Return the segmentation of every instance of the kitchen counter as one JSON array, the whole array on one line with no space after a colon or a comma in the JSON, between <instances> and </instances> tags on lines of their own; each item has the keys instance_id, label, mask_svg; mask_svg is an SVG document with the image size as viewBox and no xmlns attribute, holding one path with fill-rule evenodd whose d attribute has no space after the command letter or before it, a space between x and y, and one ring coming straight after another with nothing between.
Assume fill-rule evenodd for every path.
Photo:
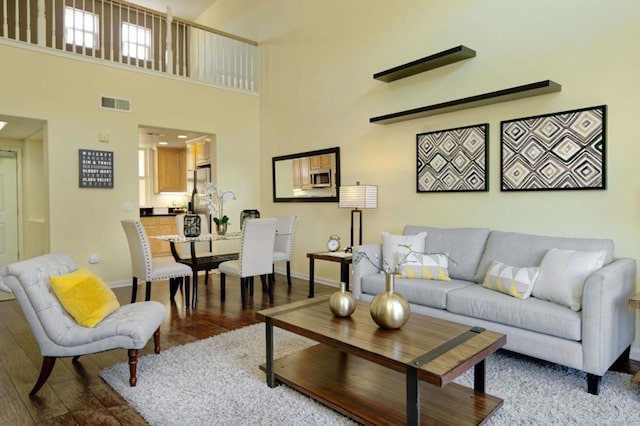
<instances>
[{"instance_id":1,"label":"kitchen counter","mask_svg":"<svg viewBox=\"0 0 640 426\"><path fill-rule=\"evenodd\" d=\"M157 208L151 207L140 207L140 217L157 217L170 216L174 216L177 214L173 211L179 208L169 207ZM178 213L179 215L183 213Z\"/></svg>"}]
</instances>

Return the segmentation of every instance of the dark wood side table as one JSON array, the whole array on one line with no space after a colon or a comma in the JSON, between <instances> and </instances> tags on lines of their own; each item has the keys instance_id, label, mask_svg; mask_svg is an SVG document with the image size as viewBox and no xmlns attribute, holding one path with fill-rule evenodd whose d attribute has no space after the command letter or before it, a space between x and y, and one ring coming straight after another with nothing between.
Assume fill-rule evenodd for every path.
<instances>
[{"instance_id":1,"label":"dark wood side table","mask_svg":"<svg viewBox=\"0 0 640 426\"><path fill-rule=\"evenodd\" d=\"M314 264L316 259L321 260L340 263L340 281L345 282L347 292L349 289L349 266L352 262L352 253L347 253L343 251L339 251L335 252L323 252L307 253L307 257L309 258L309 298L314 298Z\"/></svg>"},{"instance_id":2,"label":"dark wood side table","mask_svg":"<svg viewBox=\"0 0 640 426\"><path fill-rule=\"evenodd\" d=\"M639 293L629 299L628 303L630 308L631 307L636 309L640 309L640 293ZM632 383L636 384L640 384L640 371L635 374L631 380Z\"/></svg>"}]
</instances>

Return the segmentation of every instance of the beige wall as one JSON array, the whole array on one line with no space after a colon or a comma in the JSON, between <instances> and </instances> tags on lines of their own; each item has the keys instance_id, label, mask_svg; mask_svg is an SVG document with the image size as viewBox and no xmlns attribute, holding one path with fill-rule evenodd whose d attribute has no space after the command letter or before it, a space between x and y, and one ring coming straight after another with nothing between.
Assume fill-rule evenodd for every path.
<instances>
[{"instance_id":1,"label":"beige wall","mask_svg":"<svg viewBox=\"0 0 640 426\"><path fill-rule=\"evenodd\" d=\"M640 146L637 136L640 54L636 41L640 40L640 2L633 0L543 0L539 1L405 0L393 1L347 0L304 1L292 0L219 0L199 19L205 23L261 42L263 61L260 123L262 208L267 215L292 213L299 215L293 270L299 273L307 273L306 252L322 249L330 233L338 233L348 242L349 211L338 209L336 204L271 203L270 157L340 145L343 183L379 184L379 209L364 212L364 241L378 242L381 231L400 232L406 223L449 227L474 226L503 230L565 236L613 238L617 255L640 259L640 232L638 165ZM500 120L608 104L607 155L607 191L500 192ZM416 133L490 122L489 159L489 193L416 193ZM547 79L561 83L563 92L389 125L368 124L371 117ZM476 58L388 84L374 80L371 74L462 44L477 50ZM319 275L337 281L339 267L321 261Z\"/></svg>"},{"instance_id":2,"label":"beige wall","mask_svg":"<svg viewBox=\"0 0 640 426\"><path fill-rule=\"evenodd\" d=\"M89 266L109 282L130 280L130 260L125 236L119 223L122 218L138 218L137 138L138 125L197 130L217 134L218 180L222 187L237 190L239 200L228 205L228 214L238 218L242 208L254 208L259 202L258 170L259 166L258 121L258 96L184 82L179 79L161 77L49 54L45 54L2 44L0 48L2 63L0 77L4 83L0 104L0 114L47 120L47 133L44 154L49 171L49 186L50 250L68 252L80 266L87 266L90 254L98 254L102 259L102 263ZM114 189L78 189L78 152L79 148L114 151ZM100 95L131 99L132 113L108 111L98 108ZM110 132L110 143L98 142L98 132ZM133 203L134 211L123 212L124 203Z\"/></svg>"}]
</instances>

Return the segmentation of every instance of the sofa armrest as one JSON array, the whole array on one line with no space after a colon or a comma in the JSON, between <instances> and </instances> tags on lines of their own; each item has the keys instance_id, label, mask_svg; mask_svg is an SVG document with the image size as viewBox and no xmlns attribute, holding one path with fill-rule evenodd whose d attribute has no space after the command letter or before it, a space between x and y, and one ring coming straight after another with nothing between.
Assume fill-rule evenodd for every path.
<instances>
[{"instance_id":1,"label":"sofa armrest","mask_svg":"<svg viewBox=\"0 0 640 426\"><path fill-rule=\"evenodd\" d=\"M382 249L381 244L367 244L353 247L353 273L352 292L356 300L360 298L362 291L361 281L362 277L373 274L378 273L381 267ZM364 258L362 254L366 254L371 261Z\"/></svg>"},{"instance_id":2,"label":"sofa armrest","mask_svg":"<svg viewBox=\"0 0 640 426\"><path fill-rule=\"evenodd\" d=\"M633 341L635 337L635 311L628 306L628 299L634 295L636 286L636 260L624 258L617 259L590 275L585 281L583 296L582 325L583 359L584 371L598 375L603 375L611 365Z\"/></svg>"}]
</instances>

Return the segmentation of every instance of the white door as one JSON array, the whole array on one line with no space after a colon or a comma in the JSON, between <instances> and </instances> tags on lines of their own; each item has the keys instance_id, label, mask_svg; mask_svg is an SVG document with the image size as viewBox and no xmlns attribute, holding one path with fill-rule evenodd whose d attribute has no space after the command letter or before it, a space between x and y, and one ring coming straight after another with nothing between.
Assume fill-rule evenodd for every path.
<instances>
[{"instance_id":1,"label":"white door","mask_svg":"<svg viewBox=\"0 0 640 426\"><path fill-rule=\"evenodd\" d=\"M13 151L6 151L0 150L0 266L12 263L18 261L18 228L17 175L17 154Z\"/></svg>"}]
</instances>

